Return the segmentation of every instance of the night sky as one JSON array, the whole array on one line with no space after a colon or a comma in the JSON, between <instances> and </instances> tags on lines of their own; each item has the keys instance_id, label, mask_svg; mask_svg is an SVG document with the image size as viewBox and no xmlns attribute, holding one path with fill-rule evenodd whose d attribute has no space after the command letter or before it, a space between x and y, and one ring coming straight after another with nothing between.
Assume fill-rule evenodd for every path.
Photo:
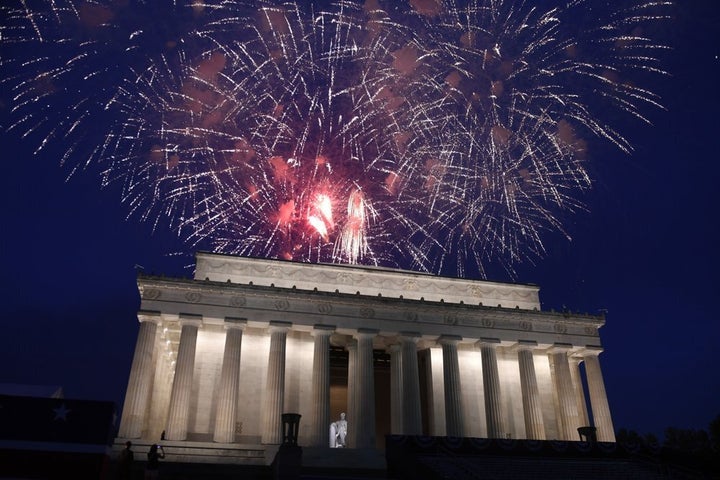
<instances>
[{"instance_id":1,"label":"night sky","mask_svg":"<svg viewBox=\"0 0 720 480\"><path fill-rule=\"evenodd\" d=\"M713 0L678 1L672 20L662 25L665 42L673 47L663 65L672 75L652 81L666 109L646 112L654 125L630 124L623 131L636 149L630 156L608 146L593 150L589 160L595 187L582 198L588 210L562 216L572 241L552 232L545 237L548 253L543 259L517 267L517 282L539 284L543 309L563 309L592 314L606 313L606 325L600 332L605 351L600 357L615 427L660 435L666 427L705 428L720 412L720 375L716 369L720 329L717 313L720 232L718 222L720 164L716 146L720 135L720 3ZM4 131L0 136L4 168L1 189L3 212L0 258L2 263L0 383L62 386L67 398L110 400L122 405L138 328L135 315L140 303L135 281L137 272L192 277L193 251L162 224L156 226L127 215L127 207L120 202L120 185L101 188L97 170L91 167L69 177L70 166L60 166L52 150L33 156L34 144ZM0 124L7 124L8 104L0 105ZM489 280L510 281L507 276L497 272Z\"/></svg>"}]
</instances>

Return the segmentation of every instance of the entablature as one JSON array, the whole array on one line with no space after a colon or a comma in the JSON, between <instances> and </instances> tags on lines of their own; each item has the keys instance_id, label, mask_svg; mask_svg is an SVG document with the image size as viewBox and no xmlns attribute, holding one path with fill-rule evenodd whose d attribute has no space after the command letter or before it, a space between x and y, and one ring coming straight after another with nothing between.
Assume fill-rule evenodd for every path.
<instances>
[{"instance_id":1,"label":"entablature","mask_svg":"<svg viewBox=\"0 0 720 480\"><path fill-rule=\"evenodd\" d=\"M403 331L417 331L427 340L450 334L469 339L487 337L500 338L505 344L523 340L533 340L546 345L561 341L578 345L599 344L598 330L604 323L604 317L597 316L495 307L398 298L329 292L272 286L244 285L234 283L151 277L139 277L138 284L142 299L142 309L160 311L166 319L177 318L181 314L203 315L203 323L210 325L222 325L226 317L246 318L249 327L261 328L273 321L291 321L295 330L310 331L315 324L335 324L338 334L351 334L361 328L378 329L382 335L394 335Z\"/></svg>"}]
</instances>

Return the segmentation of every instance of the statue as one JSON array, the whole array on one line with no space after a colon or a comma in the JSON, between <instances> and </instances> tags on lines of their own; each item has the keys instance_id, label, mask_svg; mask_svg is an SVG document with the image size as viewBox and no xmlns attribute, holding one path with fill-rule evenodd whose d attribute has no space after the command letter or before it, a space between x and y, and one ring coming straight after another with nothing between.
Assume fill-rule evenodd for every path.
<instances>
[{"instance_id":1,"label":"statue","mask_svg":"<svg viewBox=\"0 0 720 480\"><path fill-rule=\"evenodd\" d=\"M346 444L347 427L346 414L341 412L340 419L330 424L330 431L329 444L330 448L344 448Z\"/></svg>"}]
</instances>

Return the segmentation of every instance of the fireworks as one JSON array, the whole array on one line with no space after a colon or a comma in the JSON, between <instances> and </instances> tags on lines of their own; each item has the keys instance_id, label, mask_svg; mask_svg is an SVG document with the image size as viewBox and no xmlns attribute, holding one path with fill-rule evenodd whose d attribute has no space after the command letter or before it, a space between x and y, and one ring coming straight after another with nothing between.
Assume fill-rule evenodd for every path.
<instances>
[{"instance_id":1,"label":"fireworks","mask_svg":"<svg viewBox=\"0 0 720 480\"><path fill-rule=\"evenodd\" d=\"M397 266L446 273L485 272L485 266L497 263L510 271L517 262L543 255L543 231L563 229L557 215L581 207L580 194L592 184L586 169L588 143L594 138L605 139L627 153L632 147L614 123L620 113L644 121L643 109L660 104L656 96L636 83L644 74L663 74L657 57L662 48L643 34L643 28L668 14L666 2L641 3L584 23L582 13L592 2L571 2L570 6L542 9L527 3L496 0L383 2L377 1L296 2L208 1L169 4L56 0L29 7L25 0L2 5L2 83L11 93L8 129L37 142L38 151L62 149L62 160L75 168L99 165L103 183L120 182L131 214L173 227L190 245L225 253L299 260Z\"/></svg>"}]
</instances>

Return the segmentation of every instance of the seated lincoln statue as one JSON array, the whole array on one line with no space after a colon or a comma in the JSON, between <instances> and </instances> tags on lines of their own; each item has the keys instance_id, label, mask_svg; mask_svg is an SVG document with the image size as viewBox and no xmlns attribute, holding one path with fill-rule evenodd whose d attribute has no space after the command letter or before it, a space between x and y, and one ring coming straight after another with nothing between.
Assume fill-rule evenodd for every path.
<instances>
[{"instance_id":1,"label":"seated lincoln statue","mask_svg":"<svg viewBox=\"0 0 720 480\"><path fill-rule=\"evenodd\" d=\"M330 424L330 433L329 444L330 448L342 448L346 446L347 425L346 416L345 412L340 414L340 419Z\"/></svg>"}]
</instances>

